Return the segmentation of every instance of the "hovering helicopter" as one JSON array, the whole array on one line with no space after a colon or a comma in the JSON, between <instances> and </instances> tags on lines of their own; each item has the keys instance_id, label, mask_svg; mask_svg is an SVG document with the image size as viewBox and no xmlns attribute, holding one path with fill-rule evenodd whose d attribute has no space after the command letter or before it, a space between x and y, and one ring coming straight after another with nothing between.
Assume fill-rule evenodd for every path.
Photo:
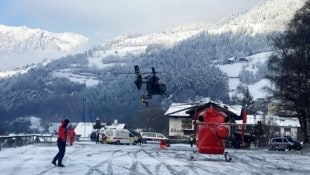
<instances>
[{"instance_id":1,"label":"hovering helicopter","mask_svg":"<svg viewBox=\"0 0 310 175\"><path fill-rule=\"evenodd\" d=\"M141 96L141 100L143 104L144 102L146 106L148 106L148 102L147 100L152 98L153 95L160 95L163 97L167 97L167 89L165 84L159 81L159 77L156 74L155 68L153 66L152 68L152 72L150 73L141 73L138 65L136 65L135 64L134 69L136 76L136 78L134 82L138 90L142 90L142 89L146 90L146 94L145 92L145 90ZM148 75L142 78L142 74L150 74ZM147 84L146 85L144 89L143 84Z\"/></svg>"},{"instance_id":2,"label":"hovering helicopter","mask_svg":"<svg viewBox=\"0 0 310 175\"><path fill-rule=\"evenodd\" d=\"M224 155L225 160L229 163L232 159L231 155L227 152L225 152L225 141L229 134L229 129L226 127L229 125L238 125L233 121L241 119L243 120L241 127L242 127L242 144L244 144L245 125L247 117L247 112L243 107L239 116L229 110L225 106L223 107L213 102L209 102L204 104L195 105L191 107L179 110L166 114L164 115L166 116L183 111L191 116L193 121L194 129L193 133L196 141L196 146L200 154L217 154ZM190 155L190 160L194 160L194 156L195 152Z\"/></svg>"}]
</instances>

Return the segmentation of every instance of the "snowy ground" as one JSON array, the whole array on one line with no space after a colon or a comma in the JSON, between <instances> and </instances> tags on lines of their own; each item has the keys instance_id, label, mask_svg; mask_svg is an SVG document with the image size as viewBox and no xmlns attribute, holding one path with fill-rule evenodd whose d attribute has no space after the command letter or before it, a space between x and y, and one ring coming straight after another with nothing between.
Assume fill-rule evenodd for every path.
<instances>
[{"instance_id":1,"label":"snowy ground","mask_svg":"<svg viewBox=\"0 0 310 175\"><path fill-rule=\"evenodd\" d=\"M249 174L294 174L298 175L310 173L310 150L305 150L299 151L271 152L264 149L246 150L240 150L226 149L233 154L233 158L231 162L225 162L223 155L198 155L195 161L190 161L189 156L191 149L189 145L173 145L166 149L159 149L159 145L155 144L146 144L141 146L125 145L109 145L84 142L78 142L73 146L68 146L63 163L67 166L63 168L56 167L51 164L51 160L58 151L56 144L40 144L14 148L5 148L0 151L0 174L13 175L37 175L42 174L47 175L68 174L97 175L108 174L115 175L119 174L140 175L148 174L153 175L160 175L199 174L228 174L232 175Z\"/></svg>"}]
</instances>

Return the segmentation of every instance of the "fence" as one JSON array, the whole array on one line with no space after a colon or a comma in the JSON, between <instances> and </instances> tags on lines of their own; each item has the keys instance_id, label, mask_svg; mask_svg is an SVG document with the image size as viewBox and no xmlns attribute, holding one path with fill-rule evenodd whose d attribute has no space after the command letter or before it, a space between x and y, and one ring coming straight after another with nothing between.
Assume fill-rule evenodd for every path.
<instances>
[{"instance_id":1,"label":"fence","mask_svg":"<svg viewBox=\"0 0 310 175\"><path fill-rule=\"evenodd\" d=\"M2 148L16 147L23 146L31 144L40 143L49 143L56 142L57 137L51 135L35 134L22 134L18 135L14 135L4 136L0 136L0 152Z\"/></svg>"}]
</instances>

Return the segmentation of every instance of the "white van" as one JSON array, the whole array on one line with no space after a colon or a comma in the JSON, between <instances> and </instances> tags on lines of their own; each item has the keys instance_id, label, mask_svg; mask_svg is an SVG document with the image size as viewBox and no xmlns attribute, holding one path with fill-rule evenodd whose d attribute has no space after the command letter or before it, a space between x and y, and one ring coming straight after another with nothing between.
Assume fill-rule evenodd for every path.
<instances>
[{"instance_id":1,"label":"white van","mask_svg":"<svg viewBox=\"0 0 310 175\"><path fill-rule=\"evenodd\" d=\"M125 129L108 129L105 131L107 138L107 143L122 144L133 144L134 142L134 136L129 130Z\"/></svg>"},{"instance_id":2,"label":"white van","mask_svg":"<svg viewBox=\"0 0 310 175\"><path fill-rule=\"evenodd\" d=\"M159 140L166 140L167 142L168 138L163 135L162 133L150 132L141 132L142 143L146 143L148 142L152 143L153 142L157 143L161 141Z\"/></svg>"}]
</instances>

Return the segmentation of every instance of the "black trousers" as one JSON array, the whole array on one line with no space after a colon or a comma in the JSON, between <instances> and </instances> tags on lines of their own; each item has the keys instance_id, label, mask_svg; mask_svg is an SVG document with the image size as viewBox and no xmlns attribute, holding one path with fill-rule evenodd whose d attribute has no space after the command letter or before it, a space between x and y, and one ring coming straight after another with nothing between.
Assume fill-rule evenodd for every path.
<instances>
[{"instance_id":1,"label":"black trousers","mask_svg":"<svg viewBox=\"0 0 310 175\"><path fill-rule=\"evenodd\" d=\"M58 165L62 164L62 160L65 154L66 142L62 141L59 139L57 140L57 144L59 151L56 156L55 156L53 161L57 161L58 159Z\"/></svg>"}]
</instances>

